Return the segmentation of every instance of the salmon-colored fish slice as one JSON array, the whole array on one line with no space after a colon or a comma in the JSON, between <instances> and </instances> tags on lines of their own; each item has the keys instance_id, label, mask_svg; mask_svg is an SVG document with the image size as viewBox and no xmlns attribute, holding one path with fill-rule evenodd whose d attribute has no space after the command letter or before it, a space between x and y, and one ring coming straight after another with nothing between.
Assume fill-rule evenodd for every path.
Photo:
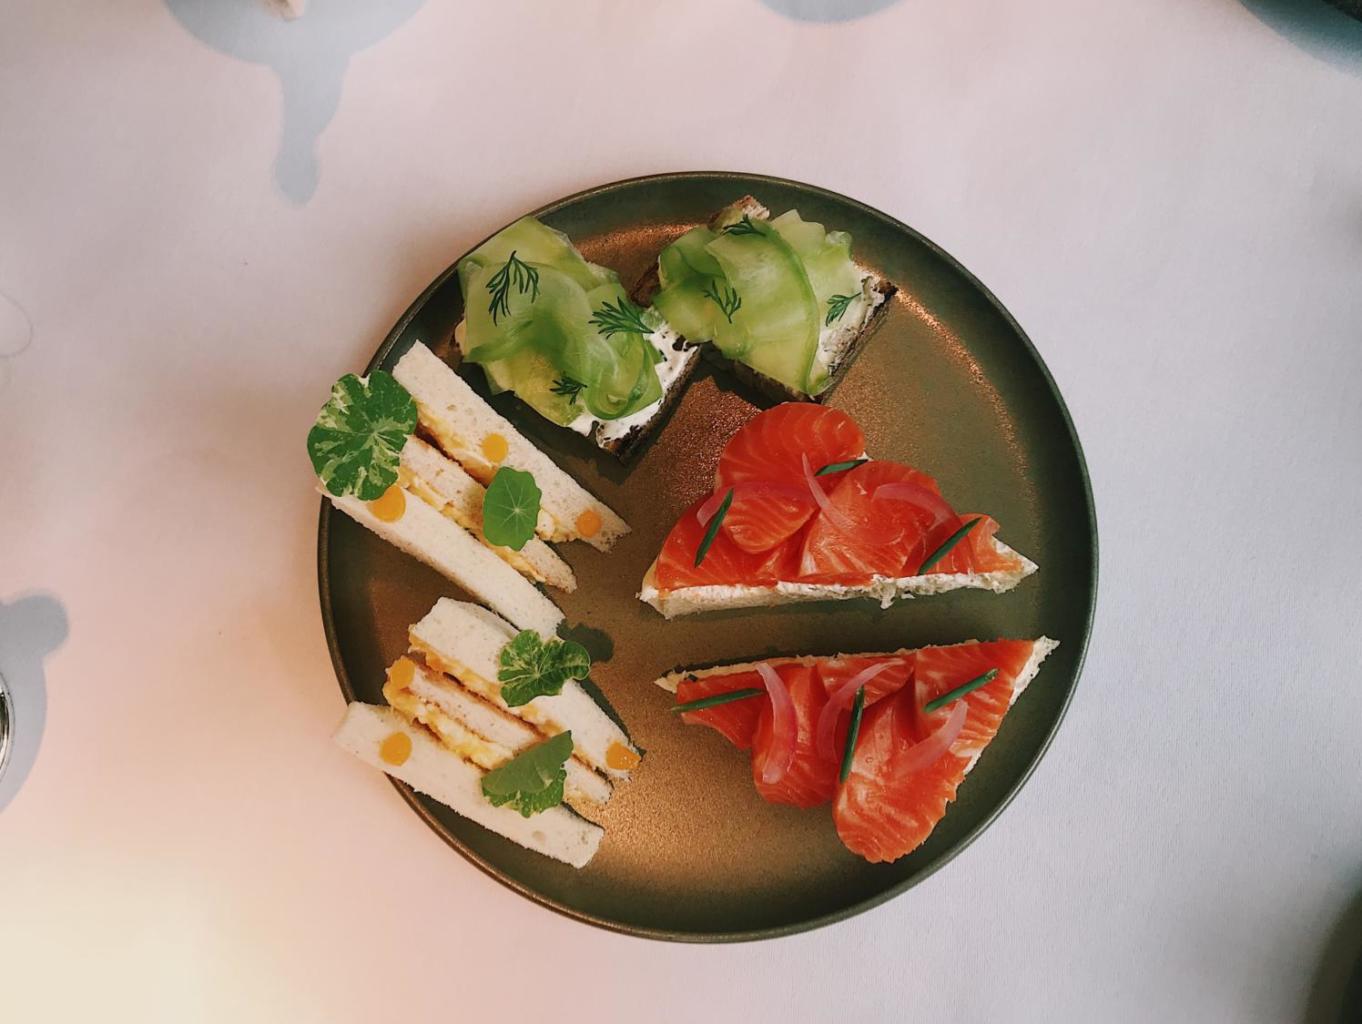
<instances>
[{"instance_id":1,"label":"salmon-colored fish slice","mask_svg":"<svg viewBox=\"0 0 1362 1024\"><path fill-rule=\"evenodd\" d=\"M849 777L839 790L832 810L837 829L846 847L872 862L894 861L920 846L940 821L966 772L994 736L1011 702L1014 683L1034 649L1033 641L999 641L924 649L914 655L914 683L868 709L864 714ZM996 667L996 679L961 698L969 708L964 726L947 751L925 769L905 770L915 744L927 738L949 716L951 705L927 715L921 705Z\"/></svg>"},{"instance_id":2,"label":"salmon-colored fish slice","mask_svg":"<svg viewBox=\"0 0 1362 1024\"><path fill-rule=\"evenodd\" d=\"M901 463L875 460L848 471L829 495L832 512L818 514L805 532L799 567L800 579L856 584L875 576L900 577L908 552L924 548L926 533L954 514L941 497L934 479ZM921 490L918 501L888 496L883 487L911 492Z\"/></svg>"},{"instance_id":3,"label":"salmon-colored fish slice","mask_svg":"<svg viewBox=\"0 0 1362 1024\"><path fill-rule=\"evenodd\" d=\"M732 502L721 529L739 548L754 553L765 552L783 544L801 529L816 509L814 498L805 486L792 484L773 484L752 482L734 485ZM724 488L719 494L727 493Z\"/></svg>"},{"instance_id":4,"label":"salmon-colored fish slice","mask_svg":"<svg viewBox=\"0 0 1362 1024\"><path fill-rule=\"evenodd\" d=\"M769 700L764 696L756 696L696 711L682 713L681 718L687 724L700 724L709 726L719 732L740 749L746 750L751 748L763 707L767 708L769 718ZM677 685L677 703L684 703L715 695L749 688L764 689L764 685L756 670L726 674L719 674L684 680Z\"/></svg>"},{"instance_id":5,"label":"salmon-colored fish slice","mask_svg":"<svg viewBox=\"0 0 1362 1024\"><path fill-rule=\"evenodd\" d=\"M668 617L730 606L845 598L875 597L886 605L899 598L962 588L1012 589L1037 566L996 540L997 522L984 515L961 515L945 500L934 478L904 463L866 458L863 433L846 413L812 404L790 403L759 414L734 435L720 458L714 490L698 505L686 511L665 542L655 570L640 597ZM694 566L694 554L711 525L717 537L702 566ZM675 592L705 586L732 586L734 591L679 595ZM818 469L840 465L850 466L818 478Z\"/></svg>"},{"instance_id":6,"label":"salmon-colored fish slice","mask_svg":"<svg viewBox=\"0 0 1362 1024\"><path fill-rule=\"evenodd\" d=\"M887 666L866 686L868 704L899 690L911 675L911 659L863 656L831 658L808 667L793 663L769 663L785 683L796 712L798 732L794 758L787 776L773 785L762 782L762 773L772 746L772 705L766 697L753 697L681 715L684 723L706 725L721 733L739 749L753 749L753 777L757 789L767 801L809 807L828 802L834 794L849 710L844 712L837 736L836 751L831 759L821 756L816 749L814 731L830 694L868 666L882 662ZM678 704L748 688L765 689L765 685L755 669L683 680L676 686Z\"/></svg>"},{"instance_id":7,"label":"salmon-colored fish slice","mask_svg":"<svg viewBox=\"0 0 1362 1024\"><path fill-rule=\"evenodd\" d=\"M773 747L772 708L769 700L760 697L760 712L752 745L752 766L754 782L760 795L769 802L811 807L828 802L834 794L840 762L820 757L815 747L814 732L822 708L826 702L823 686L813 667L789 663L773 666L787 687L796 712L797 736L793 760L784 776L774 783L763 782L763 772Z\"/></svg>"},{"instance_id":8,"label":"salmon-colored fish slice","mask_svg":"<svg viewBox=\"0 0 1362 1024\"><path fill-rule=\"evenodd\" d=\"M976 519L983 519L941 559L928 569L928 573L980 573L1018 570L1022 564L1020 557L1014 553L1001 553L993 539L999 527L991 517L965 513L934 529L923 545L910 551L904 568L904 575L917 575L923 560L949 539L958 529Z\"/></svg>"},{"instance_id":9,"label":"salmon-colored fish slice","mask_svg":"<svg viewBox=\"0 0 1362 1024\"><path fill-rule=\"evenodd\" d=\"M771 585L793 571L793 556L780 546L765 552L752 553L741 549L721 528L700 565L696 567L695 558L708 528L697 518L702 501L689 508L679 519L664 542L656 563L656 581L659 588L666 590L715 584Z\"/></svg>"},{"instance_id":10,"label":"salmon-colored fish slice","mask_svg":"<svg viewBox=\"0 0 1362 1024\"><path fill-rule=\"evenodd\" d=\"M756 415L733 436L722 454L716 476L716 491L721 493L736 485L735 499L722 527L740 549L753 552L770 550L790 537L806 523L816 508L806 483L802 461L807 458L813 473L828 465L860 457L865 449L864 437L858 425L844 412L815 404L786 402ZM744 492L743 484L784 485L788 490L783 494L769 487L764 491ZM825 488L835 483L835 475L819 479Z\"/></svg>"},{"instance_id":11,"label":"salmon-colored fish slice","mask_svg":"<svg viewBox=\"0 0 1362 1024\"><path fill-rule=\"evenodd\" d=\"M865 684L866 694L865 702L867 707L899 691L910 678L913 670L913 656L851 655L819 660L817 670L826 697L829 698L844 685L870 666L883 663L886 667ZM839 749L845 729L839 729L837 734Z\"/></svg>"}]
</instances>

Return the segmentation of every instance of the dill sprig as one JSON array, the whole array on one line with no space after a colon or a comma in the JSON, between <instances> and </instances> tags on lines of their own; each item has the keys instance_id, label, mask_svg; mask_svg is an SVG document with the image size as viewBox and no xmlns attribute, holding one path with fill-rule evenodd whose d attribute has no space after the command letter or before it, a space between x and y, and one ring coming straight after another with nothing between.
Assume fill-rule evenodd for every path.
<instances>
[{"instance_id":1,"label":"dill sprig","mask_svg":"<svg viewBox=\"0 0 1362 1024\"><path fill-rule=\"evenodd\" d=\"M741 307L742 301L736 289L716 278L711 280L711 284L706 287L702 294L716 303L728 322L732 323L733 316Z\"/></svg>"},{"instance_id":2,"label":"dill sprig","mask_svg":"<svg viewBox=\"0 0 1362 1024\"><path fill-rule=\"evenodd\" d=\"M488 282L486 287L492 298L488 308L495 326L500 315L509 315L509 296L511 288L515 287L519 294L531 293L530 302L536 301L539 293L539 274L537 270L517 258L516 252L512 251L507 261Z\"/></svg>"},{"instance_id":3,"label":"dill sprig","mask_svg":"<svg viewBox=\"0 0 1362 1024\"><path fill-rule=\"evenodd\" d=\"M615 307L607 302L590 318L589 323L598 328L607 338L617 333L634 333L646 335L651 333L651 329L642 318L642 310L625 298L621 298Z\"/></svg>"},{"instance_id":4,"label":"dill sprig","mask_svg":"<svg viewBox=\"0 0 1362 1024\"><path fill-rule=\"evenodd\" d=\"M564 376L555 379L550 389L553 394L568 398L570 404L575 405L580 394L585 388L584 384L568 377Z\"/></svg>"},{"instance_id":5,"label":"dill sprig","mask_svg":"<svg viewBox=\"0 0 1362 1024\"><path fill-rule=\"evenodd\" d=\"M724 233L736 236L751 235L760 234L759 230L748 215L744 214L740 221L734 223L728 226L724 229Z\"/></svg>"},{"instance_id":6,"label":"dill sprig","mask_svg":"<svg viewBox=\"0 0 1362 1024\"><path fill-rule=\"evenodd\" d=\"M852 302L857 298L857 293L842 295L833 295L828 300L828 311L825 318L825 326L829 326L844 315Z\"/></svg>"}]
</instances>

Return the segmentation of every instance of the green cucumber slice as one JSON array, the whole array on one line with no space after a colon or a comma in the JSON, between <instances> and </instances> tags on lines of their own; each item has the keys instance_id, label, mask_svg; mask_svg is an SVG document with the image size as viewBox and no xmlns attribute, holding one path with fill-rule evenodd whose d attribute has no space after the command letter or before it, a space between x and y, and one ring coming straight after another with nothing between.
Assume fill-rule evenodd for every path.
<instances>
[{"instance_id":1,"label":"green cucumber slice","mask_svg":"<svg viewBox=\"0 0 1362 1024\"><path fill-rule=\"evenodd\" d=\"M718 263L707 250L707 245L715 239L716 233L702 226L689 230L665 249L659 257L659 276L663 286L695 276L716 277L723 273Z\"/></svg>"},{"instance_id":2,"label":"green cucumber slice","mask_svg":"<svg viewBox=\"0 0 1362 1024\"><path fill-rule=\"evenodd\" d=\"M467 360L482 365L490 383L497 390L511 390L547 418L566 426L586 407L600 416L614 418L634 412L649 393L653 402L662 392L652 356L653 346L638 334L621 334L607 339L588 321L605 301L617 301L625 296L617 281L598 286L589 293L567 275L549 266L529 264L539 273L539 295L530 302L529 296L514 295L508 309L494 324L489 309L477 302L467 308L461 346ZM473 267L467 276L471 287L484 287L495 269ZM573 382L583 386L574 403L566 385Z\"/></svg>"},{"instance_id":3,"label":"green cucumber slice","mask_svg":"<svg viewBox=\"0 0 1362 1024\"><path fill-rule=\"evenodd\" d=\"M863 289L861 275L851 258L851 236L843 231L826 232L820 223L803 221L797 211L792 210L772 220L771 224L791 245L803 264L820 311L820 327L833 327L849 316L855 317L855 299L848 305L844 296L861 296ZM816 354L804 391L815 396L826 388L830 373L822 351Z\"/></svg>"},{"instance_id":4,"label":"green cucumber slice","mask_svg":"<svg viewBox=\"0 0 1362 1024\"><path fill-rule=\"evenodd\" d=\"M614 372L599 378L584 391L586 406L593 415L602 420L618 419L640 410L660 399L662 391L651 353L653 346L644 336L637 334L625 334L621 352L613 367Z\"/></svg>"},{"instance_id":5,"label":"green cucumber slice","mask_svg":"<svg viewBox=\"0 0 1362 1024\"><path fill-rule=\"evenodd\" d=\"M722 284L722 268L705 247L716 238L716 233L703 226L689 231L663 250L659 257L659 280L662 287L653 299L653 306L681 336L701 341L713 341L726 317L709 296Z\"/></svg>"},{"instance_id":6,"label":"green cucumber slice","mask_svg":"<svg viewBox=\"0 0 1362 1024\"><path fill-rule=\"evenodd\" d=\"M490 306L481 299L488 294L487 285L500 266L471 269L467 277L475 299L465 304L465 355L470 361L483 364L504 359L525 347L530 346L551 357L563 349L577 332L592 330L587 323L593 312L587 294L573 278L551 266L528 263L537 274L537 294L512 290L508 296L507 309L494 319Z\"/></svg>"},{"instance_id":7,"label":"green cucumber slice","mask_svg":"<svg viewBox=\"0 0 1362 1024\"><path fill-rule=\"evenodd\" d=\"M619 418L661 398L657 351L644 335L619 332L608 337L589 321L608 302L617 304L628 298L615 272L583 260L566 237L531 218L522 218L459 263L458 271L465 298L465 320L459 342L467 360L482 365L492 388L512 391L551 421L567 426L586 408L601 418ZM494 317L489 286L513 254L533 277L533 287L510 287ZM654 323L656 314L646 314L645 323Z\"/></svg>"},{"instance_id":8,"label":"green cucumber slice","mask_svg":"<svg viewBox=\"0 0 1362 1024\"><path fill-rule=\"evenodd\" d=\"M513 251L522 262L552 267L565 274L586 290L618 279L618 275L610 269L588 262L578 253L567 236L528 216L515 222L494 236L460 262L458 270L466 301L472 293L465 278L466 268L479 267L499 267L506 263Z\"/></svg>"},{"instance_id":9,"label":"green cucumber slice","mask_svg":"<svg viewBox=\"0 0 1362 1024\"><path fill-rule=\"evenodd\" d=\"M507 388L515 391L517 396L550 421L563 426L571 425L585 409L579 391L574 398L571 387L561 371L543 354L533 349L527 349L503 363L494 364L507 381Z\"/></svg>"},{"instance_id":10,"label":"green cucumber slice","mask_svg":"<svg viewBox=\"0 0 1362 1024\"><path fill-rule=\"evenodd\" d=\"M654 296L654 306L681 336L698 341L713 341L723 319L720 309L706 294L714 282L722 279L696 276L668 286Z\"/></svg>"},{"instance_id":11,"label":"green cucumber slice","mask_svg":"<svg viewBox=\"0 0 1362 1024\"><path fill-rule=\"evenodd\" d=\"M731 331L721 328L714 340L720 348L748 365L797 391L805 391L819 342L819 312L814 292L798 255L776 229L764 223L754 220L755 232L721 234L705 248L723 268L726 283L741 296L741 305L732 315Z\"/></svg>"},{"instance_id":12,"label":"green cucumber slice","mask_svg":"<svg viewBox=\"0 0 1362 1024\"><path fill-rule=\"evenodd\" d=\"M835 295L857 294L861 293L861 277L850 255L851 237L847 232L826 232L820 223L803 221L797 211L792 210L772 220L770 224L791 246L803 263L816 299L825 319L828 309L828 301Z\"/></svg>"}]
</instances>

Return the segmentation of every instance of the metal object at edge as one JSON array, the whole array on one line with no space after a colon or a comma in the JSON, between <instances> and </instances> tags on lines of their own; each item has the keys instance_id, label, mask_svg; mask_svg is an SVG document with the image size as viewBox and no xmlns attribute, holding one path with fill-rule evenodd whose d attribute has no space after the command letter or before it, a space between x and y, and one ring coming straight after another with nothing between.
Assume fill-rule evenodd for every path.
<instances>
[{"instance_id":1,"label":"metal object at edge","mask_svg":"<svg viewBox=\"0 0 1362 1024\"><path fill-rule=\"evenodd\" d=\"M0 779L4 776L10 757L13 741L13 721L12 704L4 677L0 674Z\"/></svg>"}]
</instances>

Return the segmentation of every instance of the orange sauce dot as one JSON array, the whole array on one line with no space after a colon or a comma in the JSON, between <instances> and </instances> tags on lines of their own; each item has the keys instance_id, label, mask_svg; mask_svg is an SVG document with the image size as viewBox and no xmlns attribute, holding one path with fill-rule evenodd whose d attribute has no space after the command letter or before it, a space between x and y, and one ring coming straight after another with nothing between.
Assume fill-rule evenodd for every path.
<instances>
[{"instance_id":1,"label":"orange sauce dot","mask_svg":"<svg viewBox=\"0 0 1362 1024\"><path fill-rule=\"evenodd\" d=\"M576 526L578 534L586 539L592 537L599 533L602 526L602 521L598 512L593 509L587 509L577 517Z\"/></svg>"},{"instance_id":2,"label":"orange sauce dot","mask_svg":"<svg viewBox=\"0 0 1362 1024\"><path fill-rule=\"evenodd\" d=\"M412 660L404 656L400 658L390 666L387 672L388 680L399 689L407 689L414 679L416 665Z\"/></svg>"},{"instance_id":3,"label":"orange sauce dot","mask_svg":"<svg viewBox=\"0 0 1362 1024\"><path fill-rule=\"evenodd\" d=\"M638 753L617 741L611 743L606 752L606 765L613 770L628 771L637 766L641 759Z\"/></svg>"},{"instance_id":4,"label":"orange sauce dot","mask_svg":"<svg viewBox=\"0 0 1362 1024\"><path fill-rule=\"evenodd\" d=\"M406 762L412 753L412 740L406 733L398 731L392 733L383 740L379 749L379 756L385 763L395 766L400 766Z\"/></svg>"},{"instance_id":5,"label":"orange sauce dot","mask_svg":"<svg viewBox=\"0 0 1362 1024\"><path fill-rule=\"evenodd\" d=\"M490 463L500 463L507 457L509 446L507 439L499 433L492 433L483 438L481 445L482 453Z\"/></svg>"},{"instance_id":6,"label":"orange sauce dot","mask_svg":"<svg viewBox=\"0 0 1362 1024\"><path fill-rule=\"evenodd\" d=\"M385 522L394 522L401 518L404 513L406 501L405 494L399 485L394 484L379 498L368 503L371 513L379 520Z\"/></svg>"}]
</instances>

